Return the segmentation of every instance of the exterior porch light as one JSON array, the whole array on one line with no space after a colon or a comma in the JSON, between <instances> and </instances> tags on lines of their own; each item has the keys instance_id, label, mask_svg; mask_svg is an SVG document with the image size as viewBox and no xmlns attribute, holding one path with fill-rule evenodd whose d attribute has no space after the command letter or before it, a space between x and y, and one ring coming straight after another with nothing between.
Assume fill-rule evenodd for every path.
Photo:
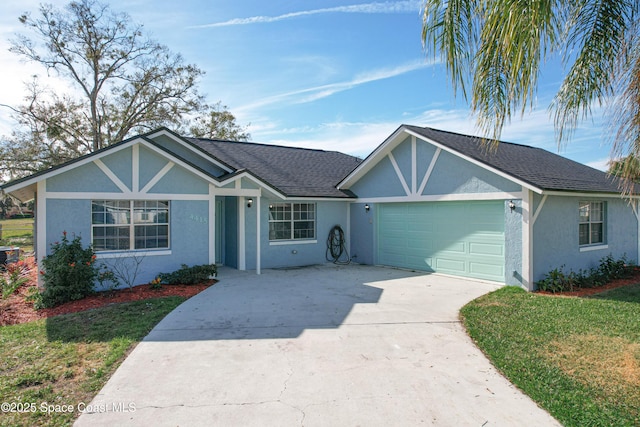
<instances>
[{"instance_id":1,"label":"exterior porch light","mask_svg":"<svg viewBox=\"0 0 640 427\"><path fill-rule=\"evenodd\" d=\"M250 197L247 201L247 208L251 208L253 204L253 199L251 198Z\"/></svg>"},{"instance_id":2,"label":"exterior porch light","mask_svg":"<svg viewBox=\"0 0 640 427\"><path fill-rule=\"evenodd\" d=\"M508 206L511 212L513 212L515 210L516 206L514 202L512 201L514 200L510 200L508 204Z\"/></svg>"},{"instance_id":3,"label":"exterior porch light","mask_svg":"<svg viewBox=\"0 0 640 427\"><path fill-rule=\"evenodd\" d=\"M364 207L366 212L368 213L370 210L370 206L369 204L365 204Z\"/></svg>"}]
</instances>

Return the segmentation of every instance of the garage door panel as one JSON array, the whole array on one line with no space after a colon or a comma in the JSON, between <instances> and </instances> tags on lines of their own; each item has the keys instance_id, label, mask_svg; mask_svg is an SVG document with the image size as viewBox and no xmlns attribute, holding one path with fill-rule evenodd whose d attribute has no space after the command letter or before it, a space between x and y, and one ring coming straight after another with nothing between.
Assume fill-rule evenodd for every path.
<instances>
[{"instance_id":1,"label":"garage door panel","mask_svg":"<svg viewBox=\"0 0 640 427\"><path fill-rule=\"evenodd\" d=\"M461 275L466 275L467 271L465 267L465 261L448 258L441 258L436 258L435 269L438 272L448 273L452 274Z\"/></svg>"},{"instance_id":2,"label":"garage door panel","mask_svg":"<svg viewBox=\"0 0 640 427\"><path fill-rule=\"evenodd\" d=\"M470 272L478 276L484 276L484 278L490 279L496 276L504 276L504 268L499 266L486 264L484 263L480 263L470 262Z\"/></svg>"},{"instance_id":3,"label":"garage door panel","mask_svg":"<svg viewBox=\"0 0 640 427\"><path fill-rule=\"evenodd\" d=\"M504 282L504 201L471 201L465 202L391 203L378 205L378 263L407 268L500 281Z\"/></svg>"},{"instance_id":4,"label":"garage door panel","mask_svg":"<svg viewBox=\"0 0 640 427\"><path fill-rule=\"evenodd\" d=\"M433 272L434 270L432 266L433 262L433 258L421 256L417 254L413 255L409 255L406 259L407 265L412 266L409 268L413 268L418 270L427 271Z\"/></svg>"},{"instance_id":5,"label":"garage door panel","mask_svg":"<svg viewBox=\"0 0 640 427\"><path fill-rule=\"evenodd\" d=\"M504 245L485 243L469 242L469 253L473 255L496 255L501 257L504 256Z\"/></svg>"},{"instance_id":6,"label":"garage door panel","mask_svg":"<svg viewBox=\"0 0 640 427\"><path fill-rule=\"evenodd\" d=\"M460 254L467 254L466 246L464 242L460 242L444 241L443 245L439 245L440 247L439 253L445 254L449 253Z\"/></svg>"}]
</instances>

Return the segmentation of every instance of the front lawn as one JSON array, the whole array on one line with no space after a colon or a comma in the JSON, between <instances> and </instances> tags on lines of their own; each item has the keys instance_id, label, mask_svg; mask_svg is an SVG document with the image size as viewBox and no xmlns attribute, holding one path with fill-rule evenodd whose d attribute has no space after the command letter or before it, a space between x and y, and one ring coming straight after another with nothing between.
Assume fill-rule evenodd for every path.
<instances>
[{"instance_id":1,"label":"front lawn","mask_svg":"<svg viewBox=\"0 0 640 427\"><path fill-rule=\"evenodd\" d=\"M3 406L0 416L0 426L70 425L79 414L78 407L89 403L124 359L127 353L164 317L186 299L182 297L165 297L117 304L86 311L47 318L27 323L0 327L0 402Z\"/></svg>"},{"instance_id":2,"label":"front lawn","mask_svg":"<svg viewBox=\"0 0 640 427\"><path fill-rule=\"evenodd\" d=\"M470 335L496 367L513 383L566 426L640 426L640 283L602 293L590 298L555 297L535 294L513 287L505 287L470 303L461 310L462 320Z\"/></svg>"}]
</instances>

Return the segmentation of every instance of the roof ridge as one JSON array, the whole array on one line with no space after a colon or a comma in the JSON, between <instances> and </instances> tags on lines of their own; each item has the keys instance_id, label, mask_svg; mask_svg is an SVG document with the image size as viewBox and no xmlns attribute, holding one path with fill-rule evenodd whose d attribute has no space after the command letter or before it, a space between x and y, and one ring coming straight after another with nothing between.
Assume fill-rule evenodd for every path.
<instances>
[{"instance_id":1,"label":"roof ridge","mask_svg":"<svg viewBox=\"0 0 640 427\"><path fill-rule=\"evenodd\" d=\"M540 147L532 146L524 144L507 141L500 140L474 135L465 134L458 132L451 131L434 128L426 126L422 126L410 125L404 124L403 126L416 128L454 135L468 138L481 139L486 139L492 141L497 141L498 143L511 145L550 152L550 151Z\"/></svg>"},{"instance_id":2,"label":"roof ridge","mask_svg":"<svg viewBox=\"0 0 640 427\"><path fill-rule=\"evenodd\" d=\"M211 138L204 138L188 137L188 139L193 139L198 140L202 142L218 142L235 144L250 145L265 147L272 147L289 149L296 150L308 151L330 153L335 153L351 157L356 157L336 150L326 150L313 148L301 147L296 147L277 144L266 143L262 143L250 141L238 141L221 139Z\"/></svg>"}]
</instances>

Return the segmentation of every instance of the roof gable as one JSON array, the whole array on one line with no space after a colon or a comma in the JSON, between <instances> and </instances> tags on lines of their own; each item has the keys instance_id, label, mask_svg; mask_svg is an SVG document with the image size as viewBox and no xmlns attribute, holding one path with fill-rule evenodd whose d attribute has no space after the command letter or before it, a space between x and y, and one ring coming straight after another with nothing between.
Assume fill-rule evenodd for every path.
<instances>
[{"instance_id":1,"label":"roof gable","mask_svg":"<svg viewBox=\"0 0 640 427\"><path fill-rule=\"evenodd\" d=\"M617 179L603 172L539 148L499 141L497 149L491 151L483 138L418 126L402 125L384 142L355 170L339 184L339 188L349 188L371 169L376 162L385 155L408 134L432 143L437 146L529 189L539 193L547 191L601 193L620 193Z\"/></svg>"},{"instance_id":2,"label":"roof gable","mask_svg":"<svg viewBox=\"0 0 640 427\"><path fill-rule=\"evenodd\" d=\"M37 182L88 164L138 143L160 150L198 174L205 175L217 185L225 185L232 181L244 176L267 188L280 197L353 198L352 192L338 190L335 184L359 164L360 159L337 152L286 147L273 145L191 138L184 138L166 129L162 128L144 135L134 137L44 171L4 184L1 188L14 194L32 195ZM179 152L175 152L174 147L180 147Z\"/></svg>"}]
</instances>

